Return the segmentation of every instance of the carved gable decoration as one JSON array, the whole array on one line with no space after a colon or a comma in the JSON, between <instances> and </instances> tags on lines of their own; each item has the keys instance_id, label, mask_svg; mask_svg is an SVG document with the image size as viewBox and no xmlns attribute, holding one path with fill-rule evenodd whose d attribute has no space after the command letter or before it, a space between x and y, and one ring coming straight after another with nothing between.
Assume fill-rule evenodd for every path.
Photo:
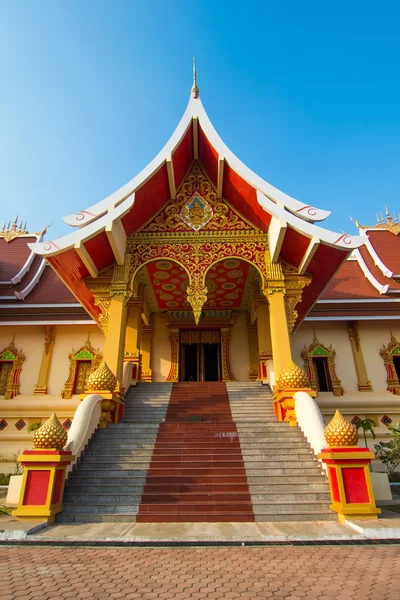
<instances>
[{"instance_id":1,"label":"carved gable decoration","mask_svg":"<svg viewBox=\"0 0 400 600\"><path fill-rule=\"evenodd\" d=\"M318 378L316 368L312 358L326 358L331 386L331 390L335 396L342 396L345 392L337 375L335 362L336 352L331 346L327 347L321 344L314 333L314 338L312 344L309 346L304 346L301 355L304 361L304 366L307 376L311 383L311 388L318 392Z\"/></svg>"},{"instance_id":2,"label":"carved gable decoration","mask_svg":"<svg viewBox=\"0 0 400 600\"><path fill-rule=\"evenodd\" d=\"M20 386L20 375L25 356L22 351L23 350L18 351L13 340L9 345L0 352L0 395L4 395L5 399L11 399L18 395Z\"/></svg>"},{"instance_id":3,"label":"carved gable decoration","mask_svg":"<svg viewBox=\"0 0 400 600\"><path fill-rule=\"evenodd\" d=\"M386 370L387 376L387 389L395 395L400 395L400 382L395 366L394 361L394 357L398 357L400 354L400 345L396 338L391 333L391 340L387 346L383 345L380 351L380 355L383 359Z\"/></svg>"},{"instance_id":4,"label":"carved gable decoration","mask_svg":"<svg viewBox=\"0 0 400 600\"><path fill-rule=\"evenodd\" d=\"M235 212L225 201L217 197L216 190L204 174L199 164L195 162L186 179L181 186L174 200L170 201L153 220L144 227L140 232L169 232L173 231L180 232L213 231L220 230L233 231L250 230L255 229Z\"/></svg>"},{"instance_id":5,"label":"carved gable decoration","mask_svg":"<svg viewBox=\"0 0 400 600\"><path fill-rule=\"evenodd\" d=\"M85 372L80 374L86 381L89 375L99 367L102 357L102 355L98 348L97 351L90 343L89 337L83 346L76 353L73 348L68 357L70 365L68 378L65 383L62 393L62 397L65 399L71 398L74 393L77 393L75 389L79 372L79 364L81 360L84 363L90 363L90 365Z\"/></svg>"}]
</instances>

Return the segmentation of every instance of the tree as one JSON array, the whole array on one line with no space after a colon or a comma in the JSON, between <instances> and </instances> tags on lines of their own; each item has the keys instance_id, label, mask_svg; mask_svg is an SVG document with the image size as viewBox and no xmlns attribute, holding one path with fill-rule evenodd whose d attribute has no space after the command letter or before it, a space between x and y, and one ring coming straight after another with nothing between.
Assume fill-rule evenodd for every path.
<instances>
[{"instance_id":1,"label":"tree","mask_svg":"<svg viewBox=\"0 0 400 600\"><path fill-rule=\"evenodd\" d=\"M357 429L357 431L362 428L364 439L366 449L368 446L366 436L366 431L370 431L372 435L372 438L375 439L376 435L373 428L377 426L376 425L375 421L369 418L367 418L363 420L359 418L355 424Z\"/></svg>"},{"instance_id":2,"label":"tree","mask_svg":"<svg viewBox=\"0 0 400 600\"><path fill-rule=\"evenodd\" d=\"M390 478L391 478L400 464L400 420L396 426L388 425L388 428L393 435L393 439L388 442L380 442L375 445L376 455L386 467Z\"/></svg>"}]
</instances>

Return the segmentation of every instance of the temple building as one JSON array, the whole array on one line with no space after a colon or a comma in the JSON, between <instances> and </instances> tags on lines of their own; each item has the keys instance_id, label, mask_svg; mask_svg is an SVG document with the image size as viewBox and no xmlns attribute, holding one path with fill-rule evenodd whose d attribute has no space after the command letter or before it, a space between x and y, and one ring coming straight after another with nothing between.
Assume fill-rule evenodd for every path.
<instances>
[{"instance_id":1,"label":"temple building","mask_svg":"<svg viewBox=\"0 0 400 600\"><path fill-rule=\"evenodd\" d=\"M90 388L90 376L104 364L116 379L116 391L122 407L129 385L169 382L261 382L273 389L292 360L304 370L323 414L329 420L337 408L349 419L370 417L375 421L378 440L388 435L386 424L400 420L400 223L386 210L371 227L357 223L358 235L333 232L321 225L330 213L292 198L257 176L226 147L207 117L195 82L187 108L173 135L153 161L126 185L97 204L64 218L72 233L49 241L46 229L34 234L19 220L5 224L0 233L0 451L4 458L0 471L12 471L13 454L32 445L33 430L55 411L65 429L69 429L77 406ZM121 406L109 417L116 423Z\"/></svg>"}]
</instances>

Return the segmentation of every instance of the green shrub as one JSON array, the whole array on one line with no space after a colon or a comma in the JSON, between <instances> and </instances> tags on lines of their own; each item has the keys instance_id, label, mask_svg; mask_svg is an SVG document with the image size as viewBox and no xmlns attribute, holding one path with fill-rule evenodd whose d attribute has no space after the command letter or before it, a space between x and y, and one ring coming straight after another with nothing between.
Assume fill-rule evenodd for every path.
<instances>
[{"instance_id":1,"label":"green shrub","mask_svg":"<svg viewBox=\"0 0 400 600\"><path fill-rule=\"evenodd\" d=\"M0 473L0 485L9 485L9 481L12 474L10 473Z\"/></svg>"},{"instance_id":2,"label":"green shrub","mask_svg":"<svg viewBox=\"0 0 400 600\"><path fill-rule=\"evenodd\" d=\"M397 469L400 465L400 422L398 422L396 426L388 425L388 428L393 435L393 439L388 442L380 442L375 445L376 455L387 468L390 481L397 481L393 478L398 476L400 479L400 473L396 473Z\"/></svg>"}]
</instances>

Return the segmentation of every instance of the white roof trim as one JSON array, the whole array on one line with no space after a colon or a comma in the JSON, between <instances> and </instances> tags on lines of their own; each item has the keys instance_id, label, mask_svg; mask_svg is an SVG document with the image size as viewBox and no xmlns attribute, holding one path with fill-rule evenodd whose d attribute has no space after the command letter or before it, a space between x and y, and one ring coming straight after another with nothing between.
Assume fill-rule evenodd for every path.
<instances>
[{"instance_id":1,"label":"white roof trim","mask_svg":"<svg viewBox=\"0 0 400 600\"><path fill-rule=\"evenodd\" d=\"M30 325L94 325L98 326L96 322L92 320L38 320L34 321L0 321L0 326L19 325L23 326Z\"/></svg>"},{"instance_id":2,"label":"white roof trim","mask_svg":"<svg viewBox=\"0 0 400 600\"><path fill-rule=\"evenodd\" d=\"M131 194L128 198L117 207L109 210L99 219L90 223L85 227L82 228L54 241L49 241L29 244L29 247L38 254L45 256L51 256L68 249L73 248L76 244L83 243L96 235L100 232L106 230L107 225L124 216L134 204L135 195Z\"/></svg>"},{"instance_id":3,"label":"white roof trim","mask_svg":"<svg viewBox=\"0 0 400 600\"><path fill-rule=\"evenodd\" d=\"M374 288L378 290L380 294L386 294L389 289L389 285L384 285L380 284L378 280L374 277L368 268L359 250L355 250L354 254L361 269L368 281L372 284ZM361 239L364 236L360 236Z\"/></svg>"},{"instance_id":4,"label":"white roof trim","mask_svg":"<svg viewBox=\"0 0 400 600\"><path fill-rule=\"evenodd\" d=\"M381 303L396 302L400 302L400 297L399 299L379 298L381 299L374 298L369 299L334 299L330 300L326 299L317 300L316 304L347 303L352 303L356 304L361 303Z\"/></svg>"},{"instance_id":5,"label":"white roof trim","mask_svg":"<svg viewBox=\"0 0 400 600\"><path fill-rule=\"evenodd\" d=\"M304 221L299 221L296 216L284 210L282 206L274 203L267 197L258 191L257 198L259 203L265 211L272 215L272 218L278 219L283 222L287 222L294 230L309 237L310 241L315 238L332 247L344 249L348 251L355 249L364 244L364 240L359 236L353 236L344 233L342 234L334 232Z\"/></svg>"},{"instance_id":6,"label":"white roof trim","mask_svg":"<svg viewBox=\"0 0 400 600\"><path fill-rule=\"evenodd\" d=\"M60 308L58 307L66 308L70 307L75 308L79 307L84 308L80 303L67 303L35 304L19 304L21 303L13 304L4 304L0 303L0 308L19 308L23 309L30 308Z\"/></svg>"},{"instance_id":7,"label":"white roof trim","mask_svg":"<svg viewBox=\"0 0 400 600\"><path fill-rule=\"evenodd\" d=\"M356 314L351 316L346 316L312 317L305 317L304 321L355 321L353 320L362 321L390 320L400 320L400 315L392 315L384 316L386 315L369 316L361 315L357 316Z\"/></svg>"},{"instance_id":8,"label":"white roof trim","mask_svg":"<svg viewBox=\"0 0 400 600\"><path fill-rule=\"evenodd\" d=\"M15 297L19 300L24 300L27 295L29 294L39 281L42 274L46 266L46 260L42 258L42 261L36 273L29 284L20 292L15 291L14 293Z\"/></svg>"},{"instance_id":9,"label":"white roof trim","mask_svg":"<svg viewBox=\"0 0 400 600\"><path fill-rule=\"evenodd\" d=\"M149 179L169 158L191 125L192 119L199 120L202 128L207 137L221 157L227 160L231 167L235 169L248 183L265 194L273 201L282 203L287 209L297 215L300 219L312 222L324 220L330 215L330 211L322 210L303 203L285 194L261 178L243 164L227 147L217 133L207 115L199 97L195 98L191 97L184 114L176 129L164 147L152 161L134 178L118 190L103 200L79 212L63 218L66 223L75 227L83 227L102 216L108 210L115 208ZM196 140L194 140L195 157L196 159Z\"/></svg>"}]
</instances>

